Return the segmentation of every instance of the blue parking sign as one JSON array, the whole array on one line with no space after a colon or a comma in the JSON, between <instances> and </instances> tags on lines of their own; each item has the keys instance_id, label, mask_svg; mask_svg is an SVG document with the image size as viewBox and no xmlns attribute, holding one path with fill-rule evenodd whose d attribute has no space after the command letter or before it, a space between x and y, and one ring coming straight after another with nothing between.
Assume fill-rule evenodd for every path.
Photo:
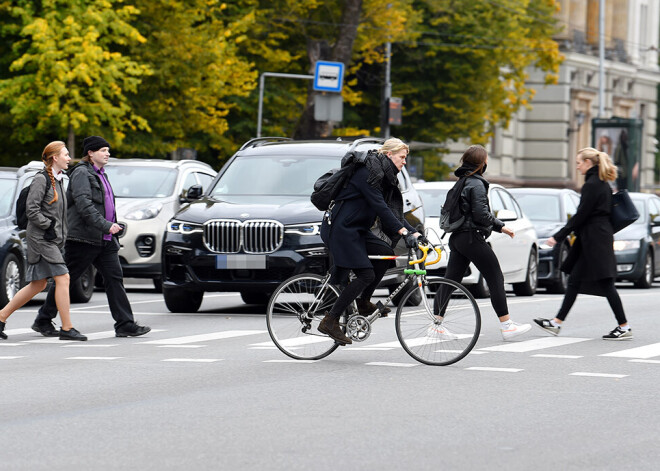
<instances>
[{"instance_id":1,"label":"blue parking sign","mask_svg":"<svg viewBox=\"0 0 660 471\"><path fill-rule=\"evenodd\" d=\"M318 91L335 92L341 92L343 86L344 64L340 62L317 61L316 63L313 86L313 89Z\"/></svg>"}]
</instances>

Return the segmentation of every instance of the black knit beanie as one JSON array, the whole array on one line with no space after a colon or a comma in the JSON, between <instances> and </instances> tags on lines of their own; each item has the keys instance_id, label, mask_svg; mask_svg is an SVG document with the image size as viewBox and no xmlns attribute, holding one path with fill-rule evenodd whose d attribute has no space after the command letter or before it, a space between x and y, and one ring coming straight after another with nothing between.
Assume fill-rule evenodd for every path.
<instances>
[{"instance_id":1,"label":"black knit beanie","mask_svg":"<svg viewBox=\"0 0 660 471\"><path fill-rule=\"evenodd\" d=\"M85 138L83 142L83 157L87 156L89 151L96 151L104 147L110 147L110 144L103 138L99 136L91 136Z\"/></svg>"}]
</instances>

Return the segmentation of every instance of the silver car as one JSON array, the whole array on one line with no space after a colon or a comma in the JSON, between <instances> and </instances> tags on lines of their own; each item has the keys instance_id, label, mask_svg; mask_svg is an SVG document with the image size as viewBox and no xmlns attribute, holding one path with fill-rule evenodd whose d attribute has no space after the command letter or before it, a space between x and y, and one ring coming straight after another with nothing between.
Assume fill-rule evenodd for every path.
<instances>
[{"instance_id":1,"label":"silver car","mask_svg":"<svg viewBox=\"0 0 660 471\"><path fill-rule=\"evenodd\" d=\"M206 190L215 177L216 171L206 163L192 160L126 159L111 159L105 168L115 194L117 219L122 228L119 235L120 247L119 254L124 276L139 278L152 278L157 291L161 291L161 246L166 224L184 203L188 202L187 196L192 187L197 187L193 191L200 195Z\"/></svg>"}]
</instances>

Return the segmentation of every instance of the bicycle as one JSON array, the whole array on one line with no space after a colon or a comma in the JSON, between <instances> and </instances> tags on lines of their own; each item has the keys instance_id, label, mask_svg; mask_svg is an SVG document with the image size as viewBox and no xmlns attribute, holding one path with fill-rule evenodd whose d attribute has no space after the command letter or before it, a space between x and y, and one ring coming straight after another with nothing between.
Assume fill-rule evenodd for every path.
<instances>
[{"instance_id":1,"label":"bicycle","mask_svg":"<svg viewBox=\"0 0 660 471\"><path fill-rule=\"evenodd\" d=\"M440 262L442 247L431 244L417 246L423 253L422 258L416 259L415 249L410 249L407 256L369 256L370 259L394 260L407 258L410 268L404 270L405 278L384 302L378 301L376 310L367 316L360 315L354 302L339 320L346 335L354 342L363 342L370 336L372 325L381 315L382 309L403 290L408 289L399 301L395 317L396 333L401 346L414 359L424 364L441 366L453 364L466 356L478 341L481 325L481 315L476 301L462 284L440 277L427 277L425 266ZM325 276L309 273L296 275L286 280L273 292L267 308L267 327L272 340L280 351L292 358L302 360L317 360L326 357L338 348L339 344L327 335L318 332L318 324L339 296L340 290L330 282L331 275L329 271ZM439 317L432 314L436 293L439 293ZM438 258L426 265L425 262L431 247ZM416 294L421 294L421 301L418 306L408 306Z\"/></svg>"}]
</instances>

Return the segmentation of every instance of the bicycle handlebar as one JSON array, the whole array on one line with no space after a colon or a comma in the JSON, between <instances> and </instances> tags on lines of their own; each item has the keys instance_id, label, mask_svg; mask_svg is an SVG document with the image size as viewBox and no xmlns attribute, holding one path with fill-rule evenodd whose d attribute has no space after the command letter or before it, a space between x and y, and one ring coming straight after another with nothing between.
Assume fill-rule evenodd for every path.
<instances>
[{"instance_id":1,"label":"bicycle handlebar","mask_svg":"<svg viewBox=\"0 0 660 471\"><path fill-rule=\"evenodd\" d=\"M425 263L426 266L432 265L440 261L441 257L442 248L435 247L433 244L429 243L429 245L418 244L418 248L423 252L422 258L415 260L409 261L409 265L414 265L420 263L425 262L427 258L429 251L432 247L437 256L435 260L431 262Z\"/></svg>"}]
</instances>

